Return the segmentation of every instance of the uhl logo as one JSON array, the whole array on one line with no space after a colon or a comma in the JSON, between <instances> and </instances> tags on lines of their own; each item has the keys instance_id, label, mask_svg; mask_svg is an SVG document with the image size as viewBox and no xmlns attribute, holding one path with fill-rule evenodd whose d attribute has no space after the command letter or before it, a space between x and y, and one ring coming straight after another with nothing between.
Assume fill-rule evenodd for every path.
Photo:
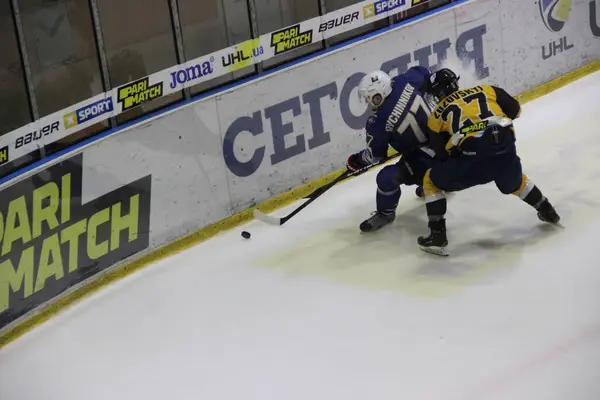
<instances>
[{"instance_id":1,"label":"uhl logo","mask_svg":"<svg viewBox=\"0 0 600 400\"><path fill-rule=\"evenodd\" d=\"M570 15L571 4L571 0L539 0L540 12L544 23L550 32L558 32L562 30ZM557 40L552 41L546 46L542 46L542 58L546 60L559 54L567 51L575 46L572 44L568 44L568 40L567 35Z\"/></svg>"}]
</instances>

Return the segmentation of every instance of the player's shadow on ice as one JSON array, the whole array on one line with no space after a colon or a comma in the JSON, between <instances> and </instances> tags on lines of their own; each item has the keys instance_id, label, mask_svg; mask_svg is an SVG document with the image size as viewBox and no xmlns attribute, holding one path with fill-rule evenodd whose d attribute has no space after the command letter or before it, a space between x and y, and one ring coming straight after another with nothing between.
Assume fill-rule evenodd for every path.
<instances>
[{"instance_id":1,"label":"player's shadow on ice","mask_svg":"<svg viewBox=\"0 0 600 400\"><path fill-rule=\"evenodd\" d=\"M428 233L425 203L416 199L416 204L399 211L395 222L375 232L361 234L358 230L358 220L351 233L347 227L342 228L348 248L338 251L335 257L347 258L348 264L343 263L337 264L338 268L360 264L360 259L369 255L384 254L397 260L397 268L409 267L413 269L412 275L416 278L441 278L458 279L480 275L484 270L495 275L502 272L509 273L526 252L540 246L561 231L561 227L549 225L538 220L533 209L524 211L532 213L532 217L527 219L517 217L504 221L493 215L477 215L475 220L472 215L464 215L464 210L451 211L453 199L449 196L449 210L447 216L448 221L449 257L440 257L422 252L417 245L417 237ZM524 206L516 203L515 207ZM356 215L361 215L358 209Z\"/></svg>"},{"instance_id":2,"label":"player's shadow on ice","mask_svg":"<svg viewBox=\"0 0 600 400\"><path fill-rule=\"evenodd\" d=\"M482 237L478 239L474 239L456 244L452 250L452 254L458 256L467 255L474 251L485 252L491 257L500 256L508 251L514 252L532 249L532 247L540 244L545 240L558 233L560 227L548 225L541 222L535 225L524 227L505 226L499 227L495 232L497 237L491 238Z\"/></svg>"}]
</instances>

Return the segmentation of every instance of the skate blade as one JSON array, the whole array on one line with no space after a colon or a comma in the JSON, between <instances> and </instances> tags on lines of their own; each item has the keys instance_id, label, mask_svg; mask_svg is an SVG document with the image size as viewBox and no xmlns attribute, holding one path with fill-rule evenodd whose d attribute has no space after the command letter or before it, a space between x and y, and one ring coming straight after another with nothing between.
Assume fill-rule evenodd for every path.
<instances>
[{"instance_id":1,"label":"skate blade","mask_svg":"<svg viewBox=\"0 0 600 400\"><path fill-rule=\"evenodd\" d=\"M431 247L419 246L420 249L425 252L439 256L445 257L449 255L447 251L446 247L439 247L433 246Z\"/></svg>"},{"instance_id":2,"label":"skate blade","mask_svg":"<svg viewBox=\"0 0 600 400\"><path fill-rule=\"evenodd\" d=\"M560 222L562 221L560 220L556 222L552 222L542 221L544 222L543 226L545 227L549 227L546 229L558 229L562 230L566 229L564 225Z\"/></svg>"},{"instance_id":3,"label":"skate blade","mask_svg":"<svg viewBox=\"0 0 600 400\"><path fill-rule=\"evenodd\" d=\"M555 227L563 229L565 229L565 227L562 223L562 219L559 217L560 218L556 221L555 222L543 219L538 217L538 219L546 225L551 227Z\"/></svg>"}]
</instances>

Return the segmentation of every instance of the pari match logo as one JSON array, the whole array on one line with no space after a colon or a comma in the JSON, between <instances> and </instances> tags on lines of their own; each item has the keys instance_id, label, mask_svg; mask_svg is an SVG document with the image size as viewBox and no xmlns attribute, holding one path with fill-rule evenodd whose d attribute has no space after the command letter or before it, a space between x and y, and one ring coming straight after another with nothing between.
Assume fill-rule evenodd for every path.
<instances>
[{"instance_id":1,"label":"pari match logo","mask_svg":"<svg viewBox=\"0 0 600 400\"><path fill-rule=\"evenodd\" d=\"M5 147L0 148L0 165L3 165L9 162L9 147L7 146L3 146Z\"/></svg>"},{"instance_id":2,"label":"pari match logo","mask_svg":"<svg viewBox=\"0 0 600 400\"><path fill-rule=\"evenodd\" d=\"M149 247L150 208L152 176L147 175L94 199L83 202L83 154L80 153L2 190L0 200L0 330L35 307L48 301L72 287L128 257Z\"/></svg>"},{"instance_id":3,"label":"pari match logo","mask_svg":"<svg viewBox=\"0 0 600 400\"><path fill-rule=\"evenodd\" d=\"M122 112L126 111L150 101L163 96L163 82L159 82L153 85L149 85L149 77L146 77L118 88L118 103L122 104Z\"/></svg>"},{"instance_id":4,"label":"pari match logo","mask_svg":"<svg viewBox=\"0 0 600 400\"><path fill-rule=\"evenodd\" d=\"M271 33L271 39L270 44L273 49L274 47L274 55L278 55L301 47L312 43L313 39L313 33L312 29L302 32L300 23L296 25Z\"/></svg>"},{"instance_id":5,"label":"pari match logo","mask_svg":"<svg viewBox=\"0 0 600 400\"><path fill-rule=\"evenodd\" d=\"M377 15L390 11L394 10L401 7L405 5L406 0L380 0L370 4L363 7L363 15L365 19L371 18Z\"/></svg>"},{"instance_id":6,"label":"pari match logo","mask_svg":"<svg viewBox=\"0 0 600 400\"><path fill-rule=\"evenodd\" d=\"M564 26L570 16L571 6L571 0L539 0L540 12L544 23L549 30L553 32L559 32Z\"/></svg>"}]
</instances>

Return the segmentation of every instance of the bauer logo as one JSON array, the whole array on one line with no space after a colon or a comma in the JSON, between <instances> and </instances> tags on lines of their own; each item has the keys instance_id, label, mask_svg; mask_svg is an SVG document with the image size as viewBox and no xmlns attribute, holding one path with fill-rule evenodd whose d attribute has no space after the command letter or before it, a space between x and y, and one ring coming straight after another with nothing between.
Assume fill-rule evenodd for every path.
<instances>
[{"instance_id":1,"label":"bauer logo","mask_svg":"<svg viewBox=\"0 0 600 400\"><path fill-rule=\"evenodd\" d=\"M319 31L320 33L345 25L350 24L355 21L359 21L359 11L332 19L328 21L321 23L319 27Z\"/></svg>"},{"instance_id":2,"label":"bauer logo","mask_svg":"<svg viewBox=\"0 0 600 400\"><path fill-rule=\"evenodd\" d=\"M64 120L65 129L68 129L90 120L102 115L113 111L113 104L112 97L107 97L109 98L102 99L65 115Z\"/></svg>"},{"instance_id":3,"label":"bauer logo","mask_svg":"<svg viewBox=\"0 0 600 400\"><path fill-rule=\"evenodd\" d=\"M563 28L569 17L571 9L571 0L539 0L540 12L544 23L549 30L553 32L559 32Z\"/></svg>"},{"instance_id":4,"label":"bauer logo","mask_svg":"<svg viewBox=\"0 0 600 400\"><path fill-rule=\"evenodd\" d=\"M149 85L149 78L145 76L145 78L118 88L118 102L122 104L122 110L126 111L154 99L162 97L163 93L163 83L159 82L153 85Z\"/></svg>"},{"instance_id":5,"label":"bauer logo","mask_svg":"<svg viewBox=\"0 0 600 400\"><path fill-rule=\"evenodd\" d=\"M172 89L179 87L189 86L196 83L207 80L205 78L213 74L214 70L214 57L210 57L210 59L176 71L171 73L171 82L169 86Z\"/></svg>"},{"instance_id":6,"label":"bauer logo","mask_svg":"<svg viewBox=\"0 0 600 400\"><path fill-rule=\"evenodd\" d=\"M32 142L38 141L47 136L55 132L60 131L60 121L54 121L50 123L43 125L40 129L32 131L16 139L15 144L15 148L19 148Z\"/></svg>"},{"instance_id":7,"label":"bauer logo","mask_svg":"<svg viewBox=\"0 0 600 400\"><path fill-rule=\"evenodd\" d=\"M312 35L313 33L312 29L304 32L300 32L300 24L299 24L271 33L271 45L274 49L274 54L277 55L293 50L312 43Z\"/></svg>"},{"instance_id":8,"label":"bauer logo","mask_svg":"<svg viewBox=\"0 0 600 400\"><path fill-rule=\"evenodd\" d=\"M363 7L363 14L365 19L367 19L386 12L394 10L405 5L406 1L404 0L381 0L368 5Z\"/></svg>"}]
</instances>

